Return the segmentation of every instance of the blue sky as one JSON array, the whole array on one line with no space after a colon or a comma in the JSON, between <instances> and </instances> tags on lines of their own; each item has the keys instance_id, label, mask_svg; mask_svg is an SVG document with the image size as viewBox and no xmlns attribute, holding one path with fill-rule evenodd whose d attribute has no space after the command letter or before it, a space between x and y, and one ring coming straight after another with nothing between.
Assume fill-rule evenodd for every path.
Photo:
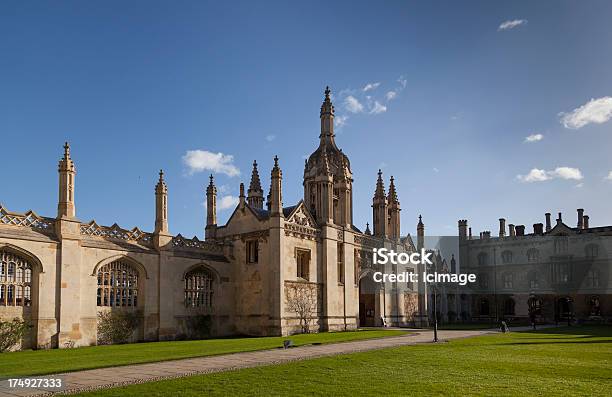
<instances>
[{"instance_id":1,"label":"blue sky","mask_svg":"<svg viewBox=\"0 0 612 397\"><path fill-rule=\"evenodd\" d=\"M207 162L191 163L205 168L214 165L222 196L237 196L240 181L248 183L252 160L257 159L266 191L273 155L278 154L283 172L284 204L289 205L301 199L304 156L317 148L319 128L319 109L326 84L332 87L337 114L345 123L338 129L337 142L350 157L354 174L355 224L362 228L371 217L371 200L379 166L387 179L394 174L402 207L402 232L414 234L418 215L422 213L428 234L456 234L457 218L468 218L475 234L484 229L497 230L497 217L516 224L543 222L543 213L563 211L568 224L575 225L575 208L584 207L593 225L612 224L612 181L606 179L611 170L612 121L607 121L612 113L612 3L606 1L418 2L225 2L79 2L2 2L0 8L0 132L2 139L3 185L0 202L13 211L31 210L54 217L57 203L57 164L64 140L70 140L77 169L77 215L81 220L153 230L154 218L154 188L159 168L165 169L169 194L170 232L202 236L204 224L204 191L209 170L190 169L183 159L190 150L224 154ZM229 217L230 208L219 211L221 221Z\"/></svg>"}]
</instances>

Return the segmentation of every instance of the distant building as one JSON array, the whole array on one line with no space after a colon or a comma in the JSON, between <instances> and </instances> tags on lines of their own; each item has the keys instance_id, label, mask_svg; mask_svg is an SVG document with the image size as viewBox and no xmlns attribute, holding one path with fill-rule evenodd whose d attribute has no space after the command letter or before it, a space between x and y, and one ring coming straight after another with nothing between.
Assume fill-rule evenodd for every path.
<instances>
[{"instance_id":1,"label":"distant building","mask_svg":"<svg viewBox=\"0 0 612 397\"><path fill-rule=\"evenodd\" d=\"M367 226L363 233L353 223L353 178L349 158L335 145L334 110L328 88L320 112L321 127L318 147L306 161L303 180L304 198L294 205L284 206L282 192L283 179L279 159L275 157L271 173L271 184L265 205L258 169L254 162L248 191L241 183L239 203L225 225L217 225L217 191L212 174L206 190L207 211L204 241L171 234L168 225L168 188L162 171L155 188L155 228L153 232L83 222L76 217L75 182L76 169L67 143L59 166L59 196L57 217L49 218L30 212L23 214L10 212L0 206L0 319L24 318L34 326L23 346L42 348L92 345L97 341L97 313L114 310L139 312L142 317L140 328L135 332L134 340L156 340L173 339L188 334L191 320L200 316L211 316L211 335L287 335L300 330L300 318L291 307L288 292L298 287L309 291L313 301L312 330L346 330L360 326L401 325L423 325L427 323L426 286L422 281L401 289L395 284L385 286L372 282L373 271L423 271L419 269L379 269L372 264L372 248L385 247L400 252L412 252L423 247L425 225L419 219L416 248L410 237L400 238L400 204L392 176L387 194L379 170L373 201L373 234ZM34 187L31 194L42 194Z\"/></svg>"},{"instance_id":2,"label":"distant building","mask_svg":"<svg viewBox=\"0 0 612 397\"><path fill-rule=\"evenodd\" d=\"M463 289L460 299L466 304L460 307L468 308L459 315L473 321L488 321L504 318L518 320L531 320L532 316L539 322L548 322L574 320L581 321L604 322L612 320L612 268L610 261L612 254L612 226L590 227L589 218L582 209L577 209L577 227L571 227L564 223L560 212L554 226L551 225L551 213L545 214L545 224L540 223L534 224L532 233L526 234L524 225L509 224L506 230L506 219L499 219L499 237L492 237L489 231L480 232L479 238L473 238L467 220L458 221L460 262L462 273L477 273L477 282Z\"/></svg>"}]
</instances>

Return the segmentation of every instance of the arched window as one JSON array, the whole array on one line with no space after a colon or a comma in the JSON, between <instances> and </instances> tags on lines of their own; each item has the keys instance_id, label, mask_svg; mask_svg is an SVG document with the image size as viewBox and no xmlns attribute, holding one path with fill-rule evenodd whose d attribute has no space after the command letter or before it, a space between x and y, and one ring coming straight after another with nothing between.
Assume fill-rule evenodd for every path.
<instances>
[{"instance_id":1,"label":"arched window","mask_svg":"<svg viewBox=\"0 0 612 397\"><path fill-rule=\"evenodd\" d=\"M187 273L185 277L185 307L213 308L213 290L214 276L211 271L204 267L199 267Z\"/></svg>"},{"instance_id":2,"label":"arched window","mask_svg":"<svg viewBox=\"0 0 612 397\"><path fill-rule=\"evenodd\" d=\"M139 275L137 269L125 261L117 260L100 267L97 274L97 306L114 307L138 307L139 283Z\"/></svg>"},{"instance_id":3,"label":"arched window","mask_svg":"<svg viewBox=\"0 0 612 397\"><path fill-rule=\"evenodd\" d=\"M487 264L488 260L488 257L486 253L484 252L480 252L482 253L478 254L478 264L479 266L483 266Z\"/></svg>"},{"instance_id":4,"label":"arched window","mask_svg":"<svg viewBox=\"0 0 612 397\"><path fill-rule=\"evenodd\" d=\"M502 261L505 265L506 264L512 263L512 252L508 250L502 252Z\"/></svg>"},{"instance_id":5,"label":"arched window","mask_svg":"<svg viewBox=\"0 0 612 397\"><path fill-rule=\"evenodd\" d=\"M32 266L28 261L21 257L7 251L0 250L0 306L31 306L31 298Z\"/></svg>"},{"instance_id":6,"label":"arched window","mask_svg":"<svg viewBox=\"0 0 612 397\"><path fill-rule=\"evenodd\" d=\"M539 260L539 252L537 249L533 248L532 248L527 251L527 258L528 262L538 262Z\"/></svg>"}]
</instances>

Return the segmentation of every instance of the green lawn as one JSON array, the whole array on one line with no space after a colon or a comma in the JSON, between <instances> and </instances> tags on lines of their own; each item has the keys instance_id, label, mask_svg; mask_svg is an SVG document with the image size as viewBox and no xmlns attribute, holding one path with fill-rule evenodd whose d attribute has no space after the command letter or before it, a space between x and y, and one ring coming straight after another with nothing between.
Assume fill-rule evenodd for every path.
<instances>
[{"instance_id":1,"label":"green lawn","mask_svg":"<svg viewBox=\"0 0 612 397\"><path fill-rule=\"evenodd\" d=\"M145 395L149 396L250 395L346 395L471 395L494 396L506 395L529 396L536 395L609 396L612 389L612 327L573 327L569 329L544 330L535 332L500 334L457 340L446 343L417 345L296 362L136 385L120 388L103 390L83 395L106 396Z\"/></svg>"},{"instance_id":2,"label":"green lawn","mask_svg":"<svg viewBox=\"0 0 612 397\"><path fill-rule=\"evenodd\" d=\"M70 349L62 349L12 352L0 354L0 377L10 376L41 375L55 373L114 366L170 360L276 348L282 346L283 340L291 338L296 346L315 343L332 343L401 335L407 332L399 330L361 330L350 332L335 332L299 335L287 337L238 338L189 341L157 342L107 346L99 346Z\"/></svg>"}]
</instances>

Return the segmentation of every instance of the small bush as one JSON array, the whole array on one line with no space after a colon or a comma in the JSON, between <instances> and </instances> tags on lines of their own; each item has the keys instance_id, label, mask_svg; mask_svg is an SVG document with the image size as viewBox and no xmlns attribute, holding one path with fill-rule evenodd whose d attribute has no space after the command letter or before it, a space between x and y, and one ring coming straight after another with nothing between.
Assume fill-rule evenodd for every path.
<instances>
[{"instance_id":1,"label":"small bush","mask_svg":"<svg viewBox=\"0 0 612 397\"><path fill-rule=\"evenodd\" d=\"M119 344L128 343L134 332L140 324L141 312L121 311L107 311L98 313L97 336L98 344Z\"/></svg>"},{"instance_id":2,"label":"small bush","mask_svg":"<svg viewBox=\"0 0 612 397\"><path fill-rule=\"evenodd\" d=\"M204 339L210 337L211 333L212 325L212 319L210 315L194 315L186 318L185 322L187 334L185 336L186 338L191 339Z\"/></svg>"},{"instance_id":3,"label":"small bush","mask_svg":"<svg viewBox=\"0 0 612 397\"><path fill-rule=\"evenodd\" d=\"M0 320L0 353L8 351L20 342L22 339L32 327L29 323L26 323L23 319L15 318L11 321L4 321Z\"/></svg>"}]
</instances>

